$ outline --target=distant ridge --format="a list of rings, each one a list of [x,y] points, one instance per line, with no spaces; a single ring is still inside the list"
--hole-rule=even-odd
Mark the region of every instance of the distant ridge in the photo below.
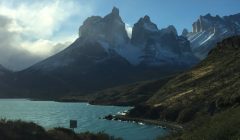
[[[193,23],[192,28],[192,32],[191,32],[186,35],[191,43],[191,48],[194,53],[198,58],[203,59],[207,56],[208,52],[216,46],[217,42],[219,42],[226,38],[236,35],[240,35],[240,14],[236,14],[222,17],[218,16],[213,16],[210,14],[208,14],[204,16],[200,16],[198,20]]]

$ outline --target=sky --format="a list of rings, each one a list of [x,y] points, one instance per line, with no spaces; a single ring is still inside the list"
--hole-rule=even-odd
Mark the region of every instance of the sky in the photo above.
[[[126,24],[127,30],[130,32],[133,25],[137,22],[139,18],[145,15],[149,15],[154,23],[157,24],[159,29],[166,27],[169,25],[174,25],[180,34],[184,27],[191,31],[192,23],[197,20],[200,15],[205,15],[209,13],[222,16],[240,13],[240,0],[158,0],[0,0],[0,64],[12,70],[22,70],[64,49],[78,37],[78,31],[84,20],[88,17],[94,15],[104,16],[109,13],[114,6],[120,9],[120,15]]]

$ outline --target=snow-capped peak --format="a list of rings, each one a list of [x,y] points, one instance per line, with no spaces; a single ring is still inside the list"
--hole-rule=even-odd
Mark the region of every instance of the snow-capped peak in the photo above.
[[[200,17],[197,21],[193,23],[193,31],[189,33],[188,34],[187,36],[191,44],[192,49],[195,55],[201,59],[204,59],[212,48],[216,46],[217,43],[225,38],[236,35],[240,35],[240,14],[233,15],[221,17],[217,15],[215,16],[210,15],[212,14],[208,14],[204,16],[200,16]]]

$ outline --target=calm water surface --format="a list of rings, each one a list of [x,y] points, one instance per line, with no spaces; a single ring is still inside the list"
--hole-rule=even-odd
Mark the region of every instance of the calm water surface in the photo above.
[[[153,140],[159,136],[163,136],[168,132],[161,128],[156,126],[146,125],[142,125],[134,123],[115,121],[108,121],[100,118],[105,116],[109,114],[116,114],[124,111],[130,109],[130,107],[103,106],[90,105],[86,103],[62,103],[50,101],[31,101],[23,99],[0,99],[0,118],[13,119],[20,119],[26,121],[32,121],[39,124],[48,129],[55,127],[64,127],[69,128],[69,119],[76,119],[78,122],[78,128],[74,130],[77,132],[83,132],[87,131],[96,132],[103,131],[117,137],[121,137],[125,140]]]

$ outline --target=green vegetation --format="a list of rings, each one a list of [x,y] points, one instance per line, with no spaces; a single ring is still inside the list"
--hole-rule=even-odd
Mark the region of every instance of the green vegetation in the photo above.
[[[213,115],[224,110],[236,105],[240,104],[240,58],[240,37],[233,37],[235,38],[226,39],[216,47],[202,63],[188,72],[182,74],[171,80],[165,85],[156,92],[157,93],[146,102],[152,106],[159,111],[159,119],[165,119],[171,121],[175,121],[179,123],[185,123],[195,119],[200,114],[204,114]]]
[[[220,113],[214,116],[203,116],[197,119],[193,122],[192,121],[191,126],[182,133],[166,138],[166,140],[239,140],[240,138],[240,107],[236,107],[238,108],[232,108],[226,111]]]
[[[114,138],[114,137],[104,133],[105,132],[100,132],[95,134],[88,132],[78,134],[69,129],[61,128],[55,128],[50,130],[46,130],[40,126],[34,123],[30,122],[29,123],[18,120],[19,121],[14,121],[0,120],[0,139],[3,140],[122,140],[119,138]]]
[[[89,103],[93,104],[97,104],[112,105],[129,106],[133,106],[133,105],[145,103],[149,98],[153,96],[153,94],[171,78],[174,76],[169,76],[159,80],[155,80],[139,82],[127,85],[117,87],[108,89],[98,92],[95,94],[95,98]]]
[[[211,51],[206,59],[202,61],[199,65],[184,73],[170,80],[156,91],[151,98],[147,101],[145,105],[139,105],[130,111],[128,115],[131,118],[141,118],[152,119],[158,121],[171,122],[175,122],[183,126],[185,131],[177,133],[166,139],[187,140],[239,140],[240,138],[240,82],[240,36],[237,36],[223,40],[221,43],[218,43],[217,47]]]

